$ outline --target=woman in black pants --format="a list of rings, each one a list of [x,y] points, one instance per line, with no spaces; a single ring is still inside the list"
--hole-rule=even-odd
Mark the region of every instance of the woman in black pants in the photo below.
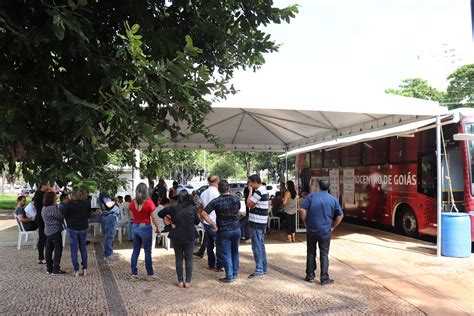
[[[176,267],[178,286],[188,288],[191,286],[193,263],[193,251],[195,239],[199,236],[195,227],[200,222],[195,205],[194,204],[186,190],[183,190],[178,193],[178,205],[163,209],[158,214],[159,217],[164,218],[168,215],[170,215],[172,222],[172,228],[169,234],[169,238],[171,239],[175,253]],[[186,275],[184,279],[183,275],[183,257],[185,262]]]
[[[62,242],[62,234],[64,218],[56,204],[56,194],[53,192],[44,192],[42,215],[44,223],[44,231],[47,238],[46,241],[46,246],[45,255],[48,273],[54,276],[60,275],[66,273],[60,269],[60,263],[63,249]],[[54,251],[54,261],[53,258],[53,249]]]
[[[50,187],[46,184],[42,184],[40,188],[35,192],[33,199],[34,205],[37,212],[37,216],[35,217],[35,221],[38,227],[38,234],[39,236],[37,245],[38,257],[38,264],[45,264],[44,250],[46,241],[46,236],[44,232],[44,222],[41,213],[43,206],[43,199],[45,191],[52,191]]]

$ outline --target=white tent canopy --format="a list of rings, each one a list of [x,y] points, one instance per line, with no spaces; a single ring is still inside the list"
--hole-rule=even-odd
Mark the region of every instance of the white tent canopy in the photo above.
[[[399,134],[433,122],[431,120],[437,115],[447,113],[447,109],[436,102],[385,94],[372,95],[351,95],[346,98],[320,98],[312,100],[285,99],[277,97],[271,98],[265,97],[265,100],[247,100],[243,97],[238,95],[231,97],[224,102],[213,105],[213,111],[205,121],[205,126],[209,128],[210,132],[218,137],[223,145],[219,150],[262,151],[289,152],[293,154],[303,151],[305,147],[316,144],[327,143],[327,147],[336,146],[340,143],[354,142],[354,136],[361,137],[376,132],[386,135],[390,133]],[[214,145],[209,143],[204,136],[199,134],[186,138],[182,138],[169,143],[169,148],[177,148],[218,150]],[[183,131],[189,130],[186,125],[180,125]]]

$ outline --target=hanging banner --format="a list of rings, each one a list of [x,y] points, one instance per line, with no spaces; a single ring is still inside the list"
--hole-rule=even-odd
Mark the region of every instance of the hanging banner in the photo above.
[[[354,169],[343,169],[343,203],[352,204],[354,204],[355,198],[355,176]]]
[[[329,172],[330,189],[330,193],[335,197],[338,199],[339,199],[339,170],[337,169],[331,169]]]

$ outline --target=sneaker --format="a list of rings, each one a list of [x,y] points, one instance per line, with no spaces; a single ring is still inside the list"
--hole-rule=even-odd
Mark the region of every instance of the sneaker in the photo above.
[[[204,255],[204,254],[199,252],[195,252],[192,254],[202,259]]]
[[[234,281],[234,279],[224,278],[220,278],[219,281],[225,283],[233,283]]]
[[[42,259],[44,260],[38,260],[38,264],[46,264],[46,260]]]
[[[239,276],[239,274],[234,274],[233,277],[233,279],[237,279]]]
[[[88,272],[87,269],[83,269],[82,275],[85,276],[87,276]]]
[[[224,272],[224,268],[215,268],[214,271],[217,272]]]
[[[305,277],[304,281],[305,279],[305,281],[310,283],[314,283],[314,278],[308,277],[309,276]]]
[[[251,274],[247,277],[250,279],[253,278],[260,278],[265,276],[265,274],[263,273],[259,273],[255,272]]]
[[[332,279],[327,279],[325,280],[321,280],[321,285],[326,285],[334,283],[334,280]]]
[[[66,272],[61,270],[60,270],[56,272],[52,272],[51,275],[54,276],[58,276],[62,275],[67,273]]]
[[[139,281],[140,279],[141,278],[137,275],[131,275],[131,281],[136,282],[134,281]]]
[[[157,281],[158,279],[158,277],[154,275],[147,275],[145,279],[146,281],[150,282]]]
[[[111,261],[115,260],[117,256],[116,256],[112,254],[112,255],[102,258],[107,261]]]

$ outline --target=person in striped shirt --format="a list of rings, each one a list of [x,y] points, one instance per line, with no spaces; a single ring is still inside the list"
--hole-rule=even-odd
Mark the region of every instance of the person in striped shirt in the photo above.
[[[250,232],[252,244],[252,249],[256,265],[255,272],[249,275],[249,278],[263,277],[267,272],[267,262],[265,246],[265,235],[269,209],[269,194],[263,184],[259,175],[255,174],[248,177],[249,183],[248,187],[249,191],[249,196],[247,199],[246,203],[249,208],[249,215],[248,224]]]

